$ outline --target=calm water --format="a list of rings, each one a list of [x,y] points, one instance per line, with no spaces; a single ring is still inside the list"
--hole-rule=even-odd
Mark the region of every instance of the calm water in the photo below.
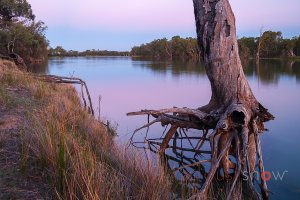
[[[101,119],[109,120],[118,125],[118,141],[126,143],[132,134],[133,130],[146,123],[146,117],[127,117],[126,113],[143,109],[155,109],[166,108],[174,106],[196,108],[207,103],[211,94],[209,82],[205,74],[204,68],[201,64],[177,62],[164,62],[141,60],[136,60],[129,57],[94,57],[80,58],[52,58],[36,72],[58,75],[69,76],[73,75],[84,79],[87,83],[92,96],[94,107],[97,108],[99,95],[102,97],[100,109]],[[273,60],[262,60],[259,69],[252,61],[245,64],[245,73],[258,100],[276,117],[275,121],[268,122],[266,126],[270,130],[262,136],[262,145],[266,170],[276,174],[288,171],[281,181],[273,176],[268,184],[273,194],[271,199],[300,199],[300,99],[300,62],[292,62]],[[163,130],[160,126],[155,126],[149,130],[153,137],[160,136]]]

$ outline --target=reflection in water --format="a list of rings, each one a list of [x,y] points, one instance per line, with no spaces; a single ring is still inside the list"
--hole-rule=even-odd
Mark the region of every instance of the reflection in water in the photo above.
[[[177,131],[168,144],[165,146],[165,138],[167,134],[164,133],[160,138],[147,138],[147,132],[143,142],[132,142],[132,145],[137,148],[147,151],[149,150],[158,155],[161,162],[164,167],[175,182],[176,195],[180,198],[190,199],[191,194],[196,194],[200,192],[209,175],[212,164],[211,157],[210,136],[213,131],[197,131],[198,135],[192,132],[184,129],[178,129]],[[237,186],[238,190],[233,190],[233,196],[240,200],[242,195],[244,199],[250,199],[253,197],[251,189],[247,186],[248,176],[247,172],[242,172],[243,176],[237,177],[241,172],[238,169],[238,163],[236,157],[232,156],[233,155],[239,156],[239,153],[235,152],[234,154],[232,151],[229,160],[235,165],[234,169],[230,169],[229,176],[225,176],[222,168],[216,169],[216,176],[212,182],[212,189],[219,192],[208,195],[216,199],[226,199],[227,196],[234,182]],[[262,182],[261,177],[257,175],[259,171],[259,165],[257,161],[255,172],[252,174],[255,187],[259,188]],[[233,145],[240,144],[236,140]],[[166,150],[161,150],[165,148],[166,146]]]
[[[279,79],[286,76],[291,77],[296,77],[298,82],[300,79],[300,62],[291,60],[265,59],[267,60],[261,60],[259,66],[256,65],[255,60],[249,60],[243,63],[245,75],[249,77],[256,76],[260,80],[262,84],[278,84]],[[152,61],[154,60],[145,61],[145,59],[139,58],[133,58],[137,62],[133,63],[134,68],[135,67],[150,69],[152,71],[159,74],[166,74],[170,72],[176,77],[185,74],[192,74],[205,75],[206,73],[203,64],[198,62],[192,61],[185,62],[183,61]]]
[[[211,153],[209,145],[209,140],[207,137],[207,133],[203,132],[203,136],[188,136],[188,133],[183,130],[181,130],[174,135],[174,136],[166,147],[166,151],[162,153],[160,150],[161,146],[163,143],[164,137],[159,138],[145,139],[145,142],[134,142],[132,143],[135,147],[147,150],[149,150],[154,153],[160,155],[161,162],[166,168],[171,176],[174,176],[173,179],[178,181],[178,186],[181,190],[183,187],[187,190],[192,191],[199,191],[204,183],[209,171],[210,161],[210,157]],[[180,194],[181,197],[184,194]]]
[[[257,77],[262,84],[277,84],[281,78],[286,76],[291,77],[295,77],[298,83],[300,81],[300,61],[287,60],[269,59],[260,60],[259,66],[256,65],[255,60],[250,60],[243,62],[244,70],[247,77]],[[132,66],[136,68],[148,69],[155,73],[155,74],[166,75],[170,72],[173,77],[178,77],[184,75],[198,75],[205,76],[206,74],[203,64],[195,61],[179,61],[181,60],[173,61],[158,61],[148,60],[144,58],[132,58]],[[72,63],[76,64],[78,60],[82,59],[82,57],[76,57],[71,59],[67,59],[59,57],[50,59],[51,66],[62,67],[66,64],[70,65]],[[43,63],[30,64],[29,68],[30,72],[47,74],[49,71],[48,66],[48,62]],[[122,60],[122,57],[103,57],[102,60]],[[85,57],[86,60],[98,62],[99,57]]]
[[[29,65],[28,66],[28,71],[34,73],[44,74],[48,74],[49,72],[49,68],[48,61],[44,61],[46,62],[38,63],[33,63]]]
[[[153,72],[161,74],[166,74],[167,72],[171,72],[173,76],[178,76],[184,74],[196,74],[205,75],[206,73],[204,67],[202,63],[191,60],[187,61],[182,61],[178,60],[174,61],[158,61],[148,60],[148,61],[143,58],[133,58],[134,63],[133,64],[134,67],[151,69]]]
[[[295,62],[291,67],[292,71],[296,76],[297,82],[300,83],[300,62]]]
[[[259,66],[256,65],[255,60],[250,60],[246,63],[244,65],[244,71],[247,77],[248,76],[256,76],[260,80],[262,84],[278,84],[280,78],[287,76],[290,77],[296,77],[298,80],[300,76],[299,69],[297,72],[295,69],[300,67],[300,62],[293,61],[289,60],[279,60],[273,59],[275,60],[268,59],[270,60],[260,60]]]
[[[142,124],[146,124],[144,118],[130,118],[126,116],[128,112],[145,108],[157,109],[176,106],[196,108],[208,102],[211,94],[210,86],[202,64],[191,62],[186,63],[179,61],[171,62],[165,61],[155,61],[125,57],[80,57],[76,58],[50,58],[48,64],[40,67],[38,72],[63,76],[70,76],[74,71],[74,76],[79,77],[86,81],[90,91],[93,104],[98,105],[99,94],[102,96],[101,107],[101,119],[107,119],[119,123],[117,142],[127,143],[133,131]],[[243,67],[252,89],[259,101],[276,116],[276,120],[266,124],[270,132],[262,135],[262,145],[265,161],[266,170],[277,172],[289,171],[288,176],[281,181],[273,178],[268,183],[275,199],[299,199],[300,193],[300,175],[299,171],[300,165],[300,147],[299,143],[300,137],[298,133],[300,129],[299,118],[300,109],[299,105],[300,99],[300,61],[261,60],[259,67],[255,65],[255,61],[249,60]],[[207,159],[206,154],[197,155],[194,160],[195,153],[177,149],[175,154],[172,147],[166,150],[169,165],[173,170],[201,159]],[[201,177],[201,171],[197,171],[193,174],[194,166],[183,169],[177,170],[176,177],[180,180],[190,180],[187,171],[197,178]],[[160,138],[162,130],[161,125],[156,125],[149,130],[149,136]],[[192,148],[187,139],[181,140],[177,139],[177,146],[185,148]],[[137,140],[144,141],[144,136],[136,135]],[[204,169],[209,169],[209,163],[203,163]],[[199,137],[199,133],[189,133],[193,137]],[[197,145],[197,139],[191,141],[192,145]],[[197,187],[198,182],[189,187]],[[209,149],[206,142],[203,147]],[[170,146],[175,146],[171,140]],[[155,151],[155,144],[151,145]],[[185,156],[180,158],[179,154]],[[157,140],[152,142],[162,142]]]

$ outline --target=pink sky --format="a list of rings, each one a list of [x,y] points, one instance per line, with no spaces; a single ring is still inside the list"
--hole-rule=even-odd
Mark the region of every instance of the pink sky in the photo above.
[[[46,23],[49,27],[47,35],[50,41],[52,46],[62,45],[68,48],[76,49],[76,45],[72,44],[72,39],[78,41],[83,36],[90,38],[96,35],[104,41],[99,43],[90,41],[86,41],[87,46],[79,44],[77,49],[87,48],[114,49],[118,46],[112,42],[117,41],[121,49],[125,49],[129,50],[133,45],[145,42],[160,37],[171,37],[172,35],[191,36],[195,37],[195,31],[192,0],[88,0],[29,0],[37,17]],[[300,6],[300,0],[230,0],[237,19],[237,30],[239,36],[253,36],[258,34],[261,27],[265,29],[280,30],[289,37],[300,34],[300,25],[296,15]],[[124,41],[121,45],[119,37],[124,37]],[[97,46],[103,43],[103,47]],[[74,34],[70,37],[66,37],[71,34]]]

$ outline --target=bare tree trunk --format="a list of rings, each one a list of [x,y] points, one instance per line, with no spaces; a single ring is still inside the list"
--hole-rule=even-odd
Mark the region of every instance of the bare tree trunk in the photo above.
[[[208,77],[211,83],[212,95],[209,105],[204,109],[207,111],[211,111],[217,109],[222,112],[230,105],[240,103],[250,108],[255,108],[259,106],[253,94],[245,77],[239,56],[238,50],[238,46],[236,37],[235,18],[228,1],[226,0],[204,0],[194,0],[195,15],[197,30],[198,42],[202,58],[204,59],[205,66]]]
[[[258,40],[258,44],[256,54],[256,65],[259,66],[260,57],[261,45],[261,41],[263,34],[263,28],[261,28],[260,32],[260,36]]]
[[[239,55],[236,34],[235,18],[228,0],[194,0],[194,8],[197,31],[198,42],[202,57],[204,60],[206,71],[211,84],[212,96],[209,104],[200,109],[208,113],[214,112],[223,113],[218,123],[220,127],[217,126],[215,130],[221,129],[220,143],[218,152],[223,150],[232,130],[236,130],[242,137],[242,170],[252,175],[256,161],[256,151],[254,137],[255,132],[251,127],[253,123],[260,126],[259,131],[263,132],[263,122],[274,118],[266,109],[262,107],[253,94],[243,71]],[[222,161],[225,176],[229,175],[229,168],[230,162],[228,158],[228,149]],[[262,191],[263,198],[267,199],[268,195],[267,188]],[[206,196],[205,186],[202,195]],[[258,119],[255,121],[252,119]]]
[[[164,125],[172,124],[171,131],[169,131],[161,146],[161,151],[164,151],[171,138],[171,134],[175,134],[174,127],[183,128],[190,128],[202,130],[214,129],[209,136],[212,154],[211,157],[211,167],[200,193],[192,197],[199,199],[208,199],[208,193],[217,174],[223,169],[224,176],[228,178],[230,169],[235,168],[235,174],[228,193],[227,194],[227,199],[231,199],[238,181],[243,178],[243,174],[247,173],[250,177],[247,182],[248,188],[253,199],[268,199],[268,190],[265,182],[261,179],[261,195],[256,190],[253,183],[254,181],[252,176],[257,162],[256,157],[258,158],[260,172],[264,171],[259,139],[258,134],[264,131],[264,122],[274,118],[257,100],[253,94],[244,73],[239,55],[236,34],[235,18],[228,0],[193,0],[197,32],[198,44],[208,77],[210,81],[212,93],[210,101],[207,105],[197,109],[179,108],[165,109],[156,111],[152,110],[143,110],[140,112],[128,113],[128,115],[139,115],[144,114],[151,115],[157,119],[141,128],[150,127],[153,123],[160,122]],[[235,156],[235,165],[229,159],[229,153]]]
[[[261,42],[261,36],[258,41],[258,45],[256,55],[256,63],[259,62],[260,56]]]

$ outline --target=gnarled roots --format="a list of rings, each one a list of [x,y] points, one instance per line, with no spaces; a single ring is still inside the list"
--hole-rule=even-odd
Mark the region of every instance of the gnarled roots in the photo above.
[[[155,151],[164,157],[166,148],[171,148],[175,154],[177,150],[193,152],[196,154],[210,154],[210,159],[204,158],[193,163],[191,162],[187,163],[181,162],[185,165],[172,171],[182,170],[187,167],[197,166],[202,169],[202,183],[198,193],[190,197],[190,199],[207,199],[209,195],[209,191],[213,186],[219,175],[229,183],[229,189],[226,190],[226,199],[232,199],[238,187],[237,183],[242,181],[244,190],[253,199],[269,199],[269,193],[266,182],[263,178],[254,176],[256,165],[260,174],[264,174],[264,169],[259,134],[264,131],[263,123],[268,120],[273,119],[272,115],[260,105],[254,114],[251,110],[241,104],[232,104],[221,114],[214,112],[206,113],[198,109],[179,108],[175,108],[159,110],[143,110],[139,112],[128,113],[127,116],[138,115],[148,115],[148,123],[142,127],[136,130],[132,136],[130,143],[136,145],[133,139],[134,135],[142,129],[147,128],[147,135],[150,126],[159,121],[163,126],[172,125],[166,134],[162,138],[152,139],[145,138],[145,142],[150,149],[155,145],[160,147]],[[180,131],[181,135],[181,139],[187,139],[193,148],[178,147],[175,145],[168,145],[171,139],[175,144]],[[198,137],[189,137],[185,131],[189,129],[203,130],[203,135]],[[205,168],[202,163],[211,163],[208,172],[205,172]],[[209,142],[210,151],[204,150],[204,142]],[[198,139],[197,146],[192,146],[191,139]],[[258,183],[260,187],[260,192],[257,191],[254,184]],[[155,118],[151,123],[149,120],[149,115]],[[208,130],[212,130],[209,134]]]

